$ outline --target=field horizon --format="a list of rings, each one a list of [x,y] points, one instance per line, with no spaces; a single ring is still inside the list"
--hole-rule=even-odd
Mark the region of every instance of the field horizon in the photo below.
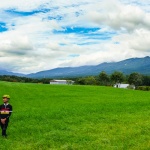
[[[6,139],[0,137],[1,144],[0,145],[0,149],[15,150],[89,150],[150,150],[150,121],[149,117],[150,113],[150,92],[114,88],[110,87],[92,86],[70,85],[51,85],[27,83],[21,83],[3,82],[0,82],[0,95],[7,94],[11,95],[10,103],[13,107],[13,113],[10,119],[8,130],[8,138]]]

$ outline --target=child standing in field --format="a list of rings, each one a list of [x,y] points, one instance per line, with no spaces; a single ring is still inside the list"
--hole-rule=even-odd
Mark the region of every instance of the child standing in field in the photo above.
[[[10,96],[8,95],[3,95],[3,98],[2,96],[4,104],[0,105],[0,123],[2,131],[2,136],[5,137],[7,136],[6,131],[9,121],[9,117],[11,116],[12,111],[12,107],[8,102],[10,98]]]

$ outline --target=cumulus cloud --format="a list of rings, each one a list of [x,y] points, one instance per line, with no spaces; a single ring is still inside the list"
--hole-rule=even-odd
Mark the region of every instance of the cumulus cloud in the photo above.
[[[26,35],[23,35],[19,33],[14,31],[9,31],[11,32],[8,32],[0,34],[0,44],[1,58],[4,54],[5,57],[5,53],[8,53],[6,54],[10,56],[13,55],[25,55],[27,52],[28,51],[33,49],[32,45],[30,41]]]
[[[145,12],[138,6],[129,5],[125,5],[117,1],[112,1],[111,3],[107,1],[105,2],[100,4],[99,7],[100,7],[99,11],[90,11],[88,15],[89,19],[90,19],[94,22],[101,25],[106,25],[116,30],[127,29],[125,30],[132,31],[136,29],[146,28],[150,29],[150,14],[146,12]]]
[[[149,6],[145,5],[149,2],[144,0],[137,3],[133,0],[119,0],[121,1],[113,0],[114,1],[85,0],[81,1],[77,0],[72,1],[68,0],[64,1],[56,0],[33,0],[32,3],[28,1],[17,0],[9,1],[11,0],[6,0],[2,3],[0,3],[0,10],[1,16],[0,21],[6,26],[6,32],[2,31],[0,26],[0,68],[6,68],[11,71],[24,73],[28,73],[60,67],[88,65],[94,65],[105,62],[117,61],[133,57],[142,57],[150,54],[150,41],[149,37],[150,31],[150,14],[148,10]]]

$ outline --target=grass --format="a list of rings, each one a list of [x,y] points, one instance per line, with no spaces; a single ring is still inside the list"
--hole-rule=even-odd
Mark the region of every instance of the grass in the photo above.
[[[87,86],[69,86],[53,85],[31,84],[0,82],[0,94],[10,94],[11,98],[10,102],[13,106],[13,113],[10,119],[10,123],[8,129],[8,138],[4,139],[0,136],[0,149],[15,150],[150,150],[150,118],[149,120],[150,113],[150,92],[138,91],[121,89],[117,89],[109,87]]]

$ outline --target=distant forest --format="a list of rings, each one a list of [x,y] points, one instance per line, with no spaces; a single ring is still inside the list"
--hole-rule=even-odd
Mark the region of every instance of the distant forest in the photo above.
[[[88,76],[84,77],[70,78],[66,78],[64,79],[66,80],[72,80],[76,82],[73,84],[82,85],[96,85],[107,86],[111,86],[115,84],[116,83],[129,83],[130,85],[141,86],[150,86],[150,76],[146,75],[143,75],[135,72],[128,75],[124,75],[122,72],[118,72],[116,71],[111,74],[110,75],[103,71],[101,72],[100,72],[98,76]],[[5,75],[1,75],[0,78],[1,81],[15,82],[30,83],[34,83],[49,84],[52,79],[50,78],[45,78],[39,79],[23,77],[15,76]],[[63,79],[65,78],[60,78],[58,79]]]

